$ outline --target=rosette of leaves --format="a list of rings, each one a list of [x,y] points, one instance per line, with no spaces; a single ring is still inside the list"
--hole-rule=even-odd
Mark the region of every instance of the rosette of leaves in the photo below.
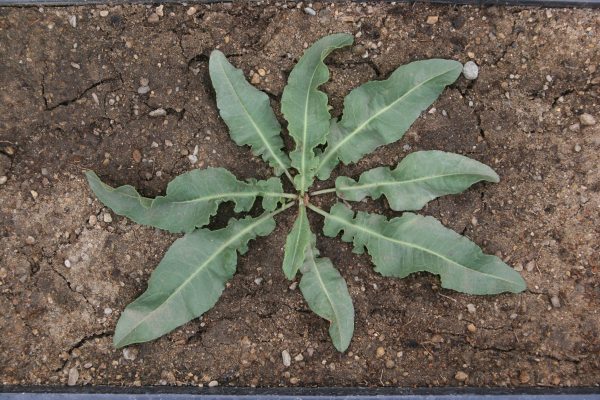
[[[269,235],[275,227],[274,215],[295,206],[297,211],[295,222],[287,238],[282,268],[289,280],[302,273],[300,288],[311,310],[330,322],[329,332],[334,346],[340,351],[348,349],[354,330],[354,309],[345,281],[327,258],[319,257],[315,235],[306,214],[311,211],[324,216],[324,234],[333,237],[343,230],[342,240],[353,243],[355,253],[363,253],[367,248],[377,273],[401,278],[419,270],[440,275],[442,287],[472,294],[488,294],[523,291],[526,286],[520,275],[495,256],[485,255],[475,243],[445,227],[435,219],[408,212],[390,220],[380,215],[353,211],[342,203],[336,203],[328,212],[310,203],[311,196],[333,193],[345,201],[359,201],[367,197],[386,197],[391,208],[396,211],[419,210],[429,201],[440,196],[459,193],[478,181],[498,182],[498,176],[490,167],[463,156],[437,151],[421,151],[406,156],[396,168],[380,167],[364,172],[357,181],[347,177],[338,177],[333,188],[310,192],[314,179],[326,180],[338,162],[355,163],[376,148],[399,140],[414,121],[459,76],[462,66],[457,61],[435,59],[415,62],[398,68],[387,80],[369,82],[355,89],[345,98],[342,120],[331,119],[328,109],[328,97],[317,88],[329,79],[329,71],[323,61],[333,50],[353,44],[353,36],[345,34],[335,34],[321,39],[308,49],[290,74],[282,99],[281,111],[288,122],[287,130],[296,143],[295,149],[288,154],[283,151],[282,128],[270,106],[269,97],[248,83],[241,70],[234,68],[222,53],[215,50],[210,57],[209,69],[221,116],[230,129],[231,138],[240,146],[246,145],[272,167],[276,176],[264,181],[249,180],[243,183],[226,170],[219,168],[193,170],[174,179],[168,186],[166,196],[153,199],[142,197],[131,185],[114,189],[106,185],[90,170],[87,175],[91,188],[101,201],[119,215],[125,215],[133,221],[186,235],[174,242],[152,274],[146,291],[125,309],[116,327],[113,341],[116,347],[152,340],[201,315],[216,304],[227,282],[235,274],[237,254],[247,252],[249,241],[259,235]],[[265,213],[257,218],[232,219],[226,228],[217,230],[204,229],[221,202],[234,201],[236,212],[248,211],[260,196]],[[280,178],[283,174],[292,182],[297,193],[285,193]]]

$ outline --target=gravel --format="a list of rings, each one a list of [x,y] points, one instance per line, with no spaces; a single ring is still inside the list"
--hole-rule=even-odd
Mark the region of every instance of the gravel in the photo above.
[[[560,300],[558,296],[552,296],[551,301],[553,307],[558,308],[562,305],[561,304]]]
[[[79,378],[79,373],[77,369],[78,368],[72,368],[69,370],[68,377],[68,383],[67,381],[68,386],[75,386]]]
[[[455,375],[455,379],[462,382],[466,381],[468,378],[469,377],[468,374],[462,371],[458,371]]]
[[[291,364],[291,357],[288,351],[287,350],[283,350],[282,353],[282,357],[283,365],[287,367],[289,367]]]
[[[148,18],[148,22],[152,23],[156,23],[160,21],[160,20],[159,16],[155,13],[152,13]]]
[[[158,117],[167,115],[166,114],[166,112],[163,108],[159,108],[155,110],[150,112],[149,115],[153,117]]]
[[[146,94],[150,90],[149,86],[142,86],[138,88],[138,93],[141,94]]]
[[[587,113],[583,113],[579,118],[581,125],[586,126],[591,126],[596,124],[596,122],[595,118],[591,115]]]
[[[132,154],[132,156],[134,160],[136,163],[140,163],[142,161],[142,157],[141,152],[137,149],[135,149]]]
[[[304,10],[307,14],[314,15],[312,16],[316,15],[316,11],[313,9],[309,7],[306,7]]]
[[[476,63],[472,61],[468,61],[470,62],[465,63],[463,67],[463,73],[464,77],[468,80],[473,80],[477,78],[479,69]]]

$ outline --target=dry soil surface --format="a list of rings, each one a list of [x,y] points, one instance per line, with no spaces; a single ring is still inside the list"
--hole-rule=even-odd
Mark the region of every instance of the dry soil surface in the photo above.
[[[4,385],[190,385],[255,386],[594,386],[600,382],[599,254],[600,234],[600,122],[600,51],[598,45],[600,14],[597,10],[450,6],[421,4],[261,2],[186,6],[172,4],[26,8],[0,7],[0,378]],[[330,258],[347,282],[356,310],[355,337],[346,353],[337,353],[328,336],[328,322],[311,313],[295,284],[286,279],[281,269],[285,239],[295,216],[292,209],[277,216],[278,226],[270,236],[253,241],[218,304],[203,316],[154,341],[117,350],[111,345],[115,324],[125,307],[145,290],[149,276],[177,235],[134,223],[104,207],[90,191],[84,173],[90,168],[111,186],[130,184],[149,197],[163,194],[171,179],[194,168],[226,167],[240,179],[271,177],[269,166],[233,142],[217,110],[207,64],[211,51],[218,48],[260,89],[267,92],[284,127],[279,104],[287,76],[309,44],[336,31],[355,34],[357,47],[337,51],[326,60],[332,79],[321,88],[329,96],[332,116],[341,115],[343,98],[352,89],[368,81],[385,79],[398,67],[415,60],[445,58],[479,64],[479,78],[469,81],[462,76],[421,116],[401,141],[381,148],[354,165],[338,166],[330,179],[314,186],[329,189],[339,174],[355,177],[374,166],[395,165],[412,151],[434,149],[463,154],[492,166],[502,178],[499,184],[476,184],[464,193],[435,200],[421,211],[476,242],[487,254],[496,254],[521,273],[529,288],[524,293],[477,297],[441,289],[438,276],[417,273],[403,280],[382,277],[374,273],[369,254],[357,255],[341,239],[318,236],[322,255]],[[384,199],[370,200],[352,207],[394,217]],[[209,227],[220,228],[234,214],[232,204],[225,204]],[[325,210],[336,201],[334,193],[317,199]],[[324,219],[311,212],[312,229],[319,233]],[[283,351],[291,354],[291,366],[282,364]],[[295,143],[283,132],[287,152]],[[191,164],[189,156],[197,145],[197,163]],[[165,115],[149,115],[162,107]]]

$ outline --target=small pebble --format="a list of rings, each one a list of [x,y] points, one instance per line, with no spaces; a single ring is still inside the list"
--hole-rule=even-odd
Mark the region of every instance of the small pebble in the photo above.
[[[587,113],[585,113],[580,116],[580,121],[581,125],[587,126],[591,126],[596,124],[596,122],[595,118],[591,115]]]
[[[299,380],[298,379],[298,378],[293,377],[290,379],[290,383],[293,384],[297,384]]]
[[[476,311],[476,307],[472,304],[468,304],[467,307],[468,312],[471,313],[475,313]]]
[[[298,362],[303,361],[304,359],[303,355],[300,352],[298,355],[294,357],[294,360]]]
[[[474,324],[471,323],[467,325],[467,330],[472,333],[476,331],[476,328]]]
[[[138,93],[141,94],[146,94],[150,90],[149,86],[142,86],[138,88]]]
[[[559,298],[557,297],[559,296],[552,296],[551,301],[553,307],[558,308],[561,306],[561,303]]]
[[[386,368],[390,369],[395,367],[395,362],[391,360],[387,360],[386,363]]]
[[[314,15],[312,16],[316,15],[316,11],[309,7],[305,7],[307,8],[304,8],[304,10],[307,14]]]
[[[546,81],[548,82],[552,82],[553,79],[552,76],[548,75],[546,77]]]
[[[580,152],[582,149],[580,145],[576,145],[574,148],[575,153],[576,152]]]
[[[215,387],[219,385],[218,381],[214,380],[213,380],[209,382],[208,387]]]
[[[25,241],[27,243],[25,244],[31,245],[35,243],[35,239],[31,236],[28,236]]]
[[[140,85],[143,86],[148,86],[149,84],[149,79],[144,77],[140,79]]]
[[[251,84],[256,84],[260,83],[260,76],[258,74],[254,74],[251,79]]]
[[[518,263],[514,266],[514,270],[518,272],[519,272],[523,271],[523,267],[522,263]]]
[[[150,112],[149,115],[153,117],[164,116],[166,115],[166,111],[162,108],[159,108],[155,110]]]
[[[377,358],[378,357],[382,357],[385,353],[385,349],[383,347],[379,347],[376,351]]]
[[[32,195],[33,199],[37,199],[39,195],[37,191],[33,190],[31,190],[30,193]]]
[[[519,378],[520,382],[524,384],[525,383],[529,382],[531,377],[529,373],[526,371],[522,371],[520,374]]]
[[[428,16],[426,22],[428,24],[432,25],[437,23],[439,18],[438,16]]]
[[[266,75],[266,71],[265,70],[261,68],[262,69],[258,69],[257,71],[260,76],[264,77]]]
[[[124,350],[123,348],[123,355],[124,359],[131,361],[135,360],[138,354],[138,350],[136,349],[125,348]]]
[[[468,374],[462,371],[458,371],[455,375],[455,379],[462,382],[466,381],[468,378]]]
[[[69,24],[74,28],[76,28],[77,21],[77,17],[74,15],[70,15],[68,18]]]
[[[97,222],[97,217],[93,215],[91,215],[88,220],[88,223],[91,225],[95,225]]]
[[[478,67],[476,63],[472,61],[468,61],[463,67],[463,73],[464,77],[468,80],[473,80],[477,78],[478,76]]]
[[[536,265],[535,261],[531,260],[533,261],[528,262],[525,267],[528,272],[534,271],[533,270],[536,266]]]
[[[288,351],[287,350],[283,350],[282,353],[283,366],[289,367],[291,364],[291,357]]]
[[[352,52],[356,54],[362,54],[366,53],[367,49],[364,46],[360,45],[356,45],[352,47]]]
[[[8,179],[7,176],[0,176],[0,185],[4,184],[6,183]]]
[[[155,13],[152,13],[148,18],[148,22],[151,23],[158,23],[160,20],[159,16]]]
[[[43,176],[47,176],[49,173],[49,172],[47,168],[43,168],[41,169],[41,173]]]
[[[67,381],[68,386],[75,386],[79,378],[79,373],[77,369],[78,368],[72,368],[69,370],[68,377],[68,383]]]
[[[296,289],[298,284],[297,282],[293,282],[289,287],[290,290],[294,290]]]
[[[107,315],[108,315],[112,314],[113,310],[110,308],[105,308],[104,310],[104,314]]]
[[[132,154],[132,156],[134,160],[136,163],[140,163],[142,161],[142,157],[141,152],[137,149],[135,149]]]
[[[472,217],[471,223],[473,226],[477,226],[478,222],[477,218],[476,217]]]
[[[110,213],[104,213],[104,214],[103,218],[105,223],[111,223],[112,221],[112,217]]]
[[[194,165],[193,164],[197,163],[198,159],[198,157],[197,156],[192,154],[193,155],[188,155],[188,159],[190,163],[190,164]]]
[[[580,124],[578,123],[574,123],[576,124],[573,124],[569,126],[569,130],[570,130],[575,132],[580,130]]]
[[[14,150],[11,146],[7,146],[4,148],[4,152],[5,151],[8,156],[9,154],[9,156],[14,154]]]
[[[156,7],[156,13],[159,17],[163,17],[164,15],[164,5],[161,4],[160,6]]]
[[[64,264],[66,268],[70,268],[71,267],[71,263],[70,260],[66,259],[64,263]]]
[[[197,11],[198,10],[194,7],[190,7],[186,12],[186,14],[190,16],[195,14]]]
[[[168,147],[172,147],[173,145],[172,141],[171,141],[167,139],[166,141],[165,139],[165,146]]]
[[[109,14],[110,13],[106,10],[101,10],[100,13],[99,13],[101,17],[107,17]]]

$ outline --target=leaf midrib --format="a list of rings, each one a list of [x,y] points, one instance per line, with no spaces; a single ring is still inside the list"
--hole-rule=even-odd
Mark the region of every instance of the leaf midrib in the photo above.
[[[202,271],[222,252],[230,246],[234,242],[268,219],[294,205],[294,202],[291,202],[277,210],[255,220],[249,225],[233,236],[216,250],[203,264],[198,267],[196,271],[192,274],[156,308],[149,313],[142,319],[138,322],[134,328],[130,329],[128,334],[121,339],[119,343],[123,342],[127,337],[134,333],[135,330],[139,328],[142,323],[143,323],[153,315],[167,303],[188,284]]]
[[[309,204],[308,207],[312,210],[328,218],[330,218],[344,225],[351,226],[368,234],[388,241],[393,242],[420,250],[438,257],[461,268],[495,279],[507,282],[514,285],[515,282],[493,275],[487,274],[476,270],[470,269],[440,254],[426,248],[396,239],[388,237],[359,225],[354,224],[332,214],[326,212],[316,207]]]
[[[439,74],[424,81],[420,84],[412,88],[402,96],[369,118],[352,132],[348,135],[336,145],[332,149],[321,161],[315,170],[318,172],[328,159],[332,157],[337,151],[341,146],[349,140],[367,125],[381,114],[388,111],[391,108],[397,103],[401,101],[415,90],[419,88],[430,81],[439,77],[451,71],[453,69],[449,69],[440,74]]]
[[[360,185],[357,181],[357,186],[352,186],[336,187],[337,190],[342,190],[346,191],[351,190],[356,190],[374,187],[399,185],[425,181],[433,179],[440,178],[455,176],[467,175],[484,176],[488,175],[475,174],[471,173],[454,173],[452,174],[443,174],[437,175],[408,180],[398,181],[390,181],[379,183],[366,184]]]

